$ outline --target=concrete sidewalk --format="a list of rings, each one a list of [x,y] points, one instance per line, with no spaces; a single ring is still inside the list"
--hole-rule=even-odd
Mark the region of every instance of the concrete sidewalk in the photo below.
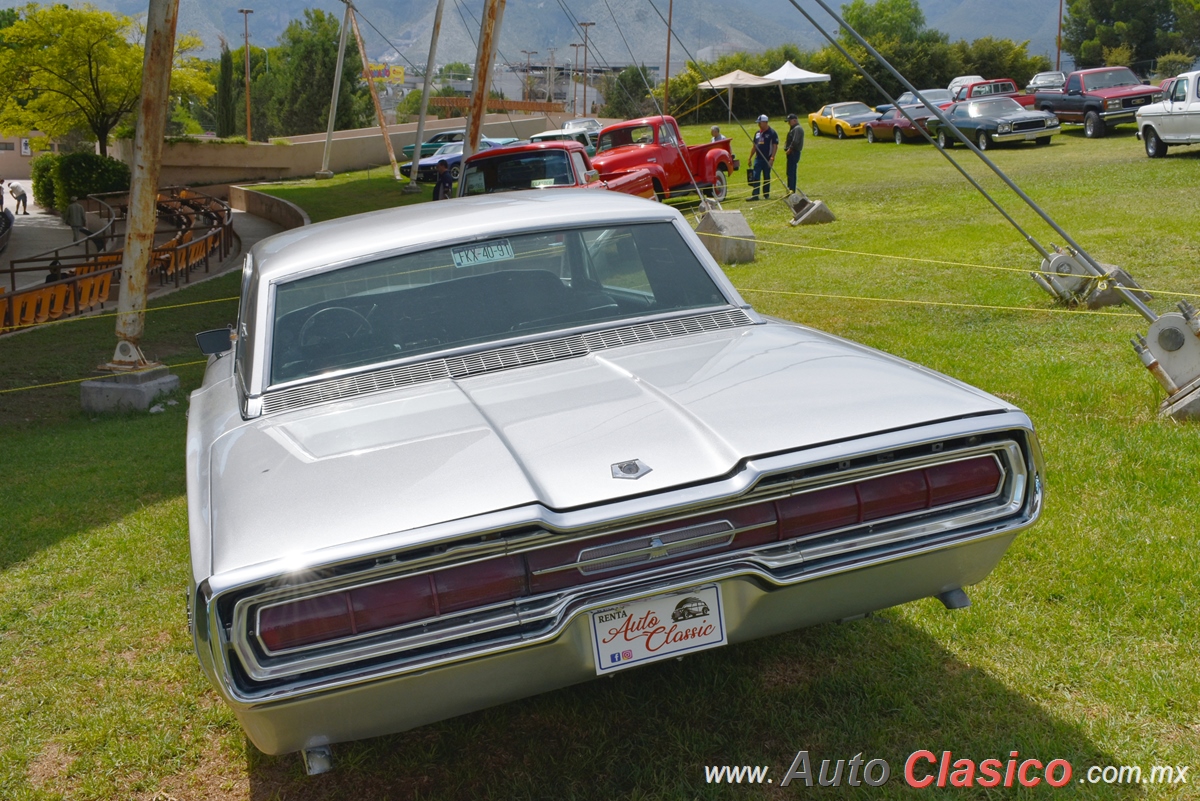
[[[73,242],[73,231],[63,222],[57,212],[47,211],[29,200],[29,215],[17,215],[8,246],[0,256],[0,283],[7,292],[13,291],[8,266],[12,260],[28,258],[59,248],[71,246]],[[212,266],[209,273],[191,273],[191,284],[240,267],[242,255],[260,240],[284,230],[281,226],[259,217],[235,209],[233,220],[234,231],[241,244],[240,249],[236,245],[226,262]],[[39,285],[45,282],[48,270],[17,274],[16,289]],[[155,298],[176,291],[173,282],[158,288],[156,280],[152,279],[149,285],[148,297]],[[84,254],[82,239],[75,247],[63,253]],[[189,285],[181,283],[180,287]]]

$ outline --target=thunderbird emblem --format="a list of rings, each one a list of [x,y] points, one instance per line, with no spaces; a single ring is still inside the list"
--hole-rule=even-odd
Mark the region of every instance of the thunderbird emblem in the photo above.
[[[637,459],[613,464],[611,468],[612,477],[616,479],[627,479],[636,480],[647,474],[652,470],[649,466]]]

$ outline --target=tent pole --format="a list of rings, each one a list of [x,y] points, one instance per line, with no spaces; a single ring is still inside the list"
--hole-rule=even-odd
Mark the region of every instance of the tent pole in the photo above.
[[[781,80],[779,87],[781,95],[781,101],[783,105],[783,109],[785,116],[787,113],[786,104],[786,100],[784,96],[783,88],[783,84]]]

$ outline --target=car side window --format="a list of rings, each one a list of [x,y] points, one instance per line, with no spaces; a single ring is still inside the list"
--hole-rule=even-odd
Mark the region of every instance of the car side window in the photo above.
[[[579,181],[585,181],[586,179],[587,168],[582,154],[578,152],[571,152],[571,161],[573,165]]]
[[[672,145],[677,144],[671,128],[668,124],[661,125],[659,130],[660,144],[665,145]]]
[[[1073,75],[1068,81],[1066,86],[1068,92],[1076,92],[1081,90],[1082,84],[1081,77],[1077,75]]]
[[[1188,81],[1185,79],[1178,79],[1172,89],[1172,94],[1171,99],[1174,101],[1186,101],[1188,86]]]
[[[827,106],[822,109],[821,114],[822,116],[826,116],[826,117],[830,116],[831,112],[830,107]]]

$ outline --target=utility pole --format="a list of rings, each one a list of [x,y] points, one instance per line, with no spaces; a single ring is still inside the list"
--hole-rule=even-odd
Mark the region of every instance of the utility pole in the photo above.
[[[574,50],[574,64],[571,76],[571,83],[573,88],[572,105],[572,112],[573,116],[579,116],[578,111],[578,93],[576,83],[574,79],[578,69],[579,48],[583,47],[583,43],[571,43],[571,46]]]
[[[548,48],[550,57],[549,72],[549,77],[547,86],[546,103],[553,102],[553,96],[554,85],[556,81],[556,77],[554,56],[557,48]]]
[[[584,44],[583,96],[583,107],[584,105],[583,115],[586,117],[589,113],[587,102],[588,70],[588,29],[596,24],[593,22],[580,22],[578,26],[583,28],[585,37]]]
[[[667,41],[664,86],[664,90],[663,113],[669,115],[669,88],[670,66],[670,59],[672,28],[673,10],[673,0],[669,0]]]
[[[532,55],[538,54],[538,51],[521,50],[521,52],[527,56],[526,70],[524,80],[524,85],[523,100],[530,100],[532,96],[532,88],[530,64]]]
[[[393,173],[394,180],[399,181],[401,177],[391,141],[387,125],[372,75],[369,61],[357,20],[353,4],[348,0],[344,0],[348,7],[353,30],[363,66],[364,73],[376,113],[386,150]]]
[[[348,32],[350,25],[352,5],[347,4],[340,32],[338,56],[336,63],[331,103],[328,115],[326,138],[322,161],[322,168],[314,175],[318,179],[332,178],[333,174],[329,167],[339,94],[344,62],[344,56]]]
[[[410,183],[404,188],[403,192],[419,192],[417,165],[421,158],[424,133],[424,128],[439,37],[444,5],[445,0],[438,0],[435,13],[428,59],[423,83],[422,96],[419,113],[415,140],[410,170]]]
[[[239,9],[237,12],[242,14],[244,18],[244,59],[246,134],[247,141],[252,141],[251,122],[250,77],[250,57],[248,39],[248,16],[254,11],[249,9]]]
[[[1058,27],[1058,33],[1056,41],[1057,50],[1056,53],[1056,71],[1061,71],[1062,30],[1063,10],[1063,0],[1059,0]]]
[[[480,35],[477,50],[477,62],[474,74],[466,137],[463,150],[463,164],[478,148],[491,79],[492,68],[506,0],[485,0],[482,16]]]
[[[141,97],[134,139],[131,188],[122,263],[122,286],[118,301],[116,327],[117,345],[109,369],[127,371],[149,366],[139,347],[144,328],[148,268],[152,255],[157,217],[157,200],[162,147],[169,101],[169,84],[173,59],[179,0],[149,0]]]

